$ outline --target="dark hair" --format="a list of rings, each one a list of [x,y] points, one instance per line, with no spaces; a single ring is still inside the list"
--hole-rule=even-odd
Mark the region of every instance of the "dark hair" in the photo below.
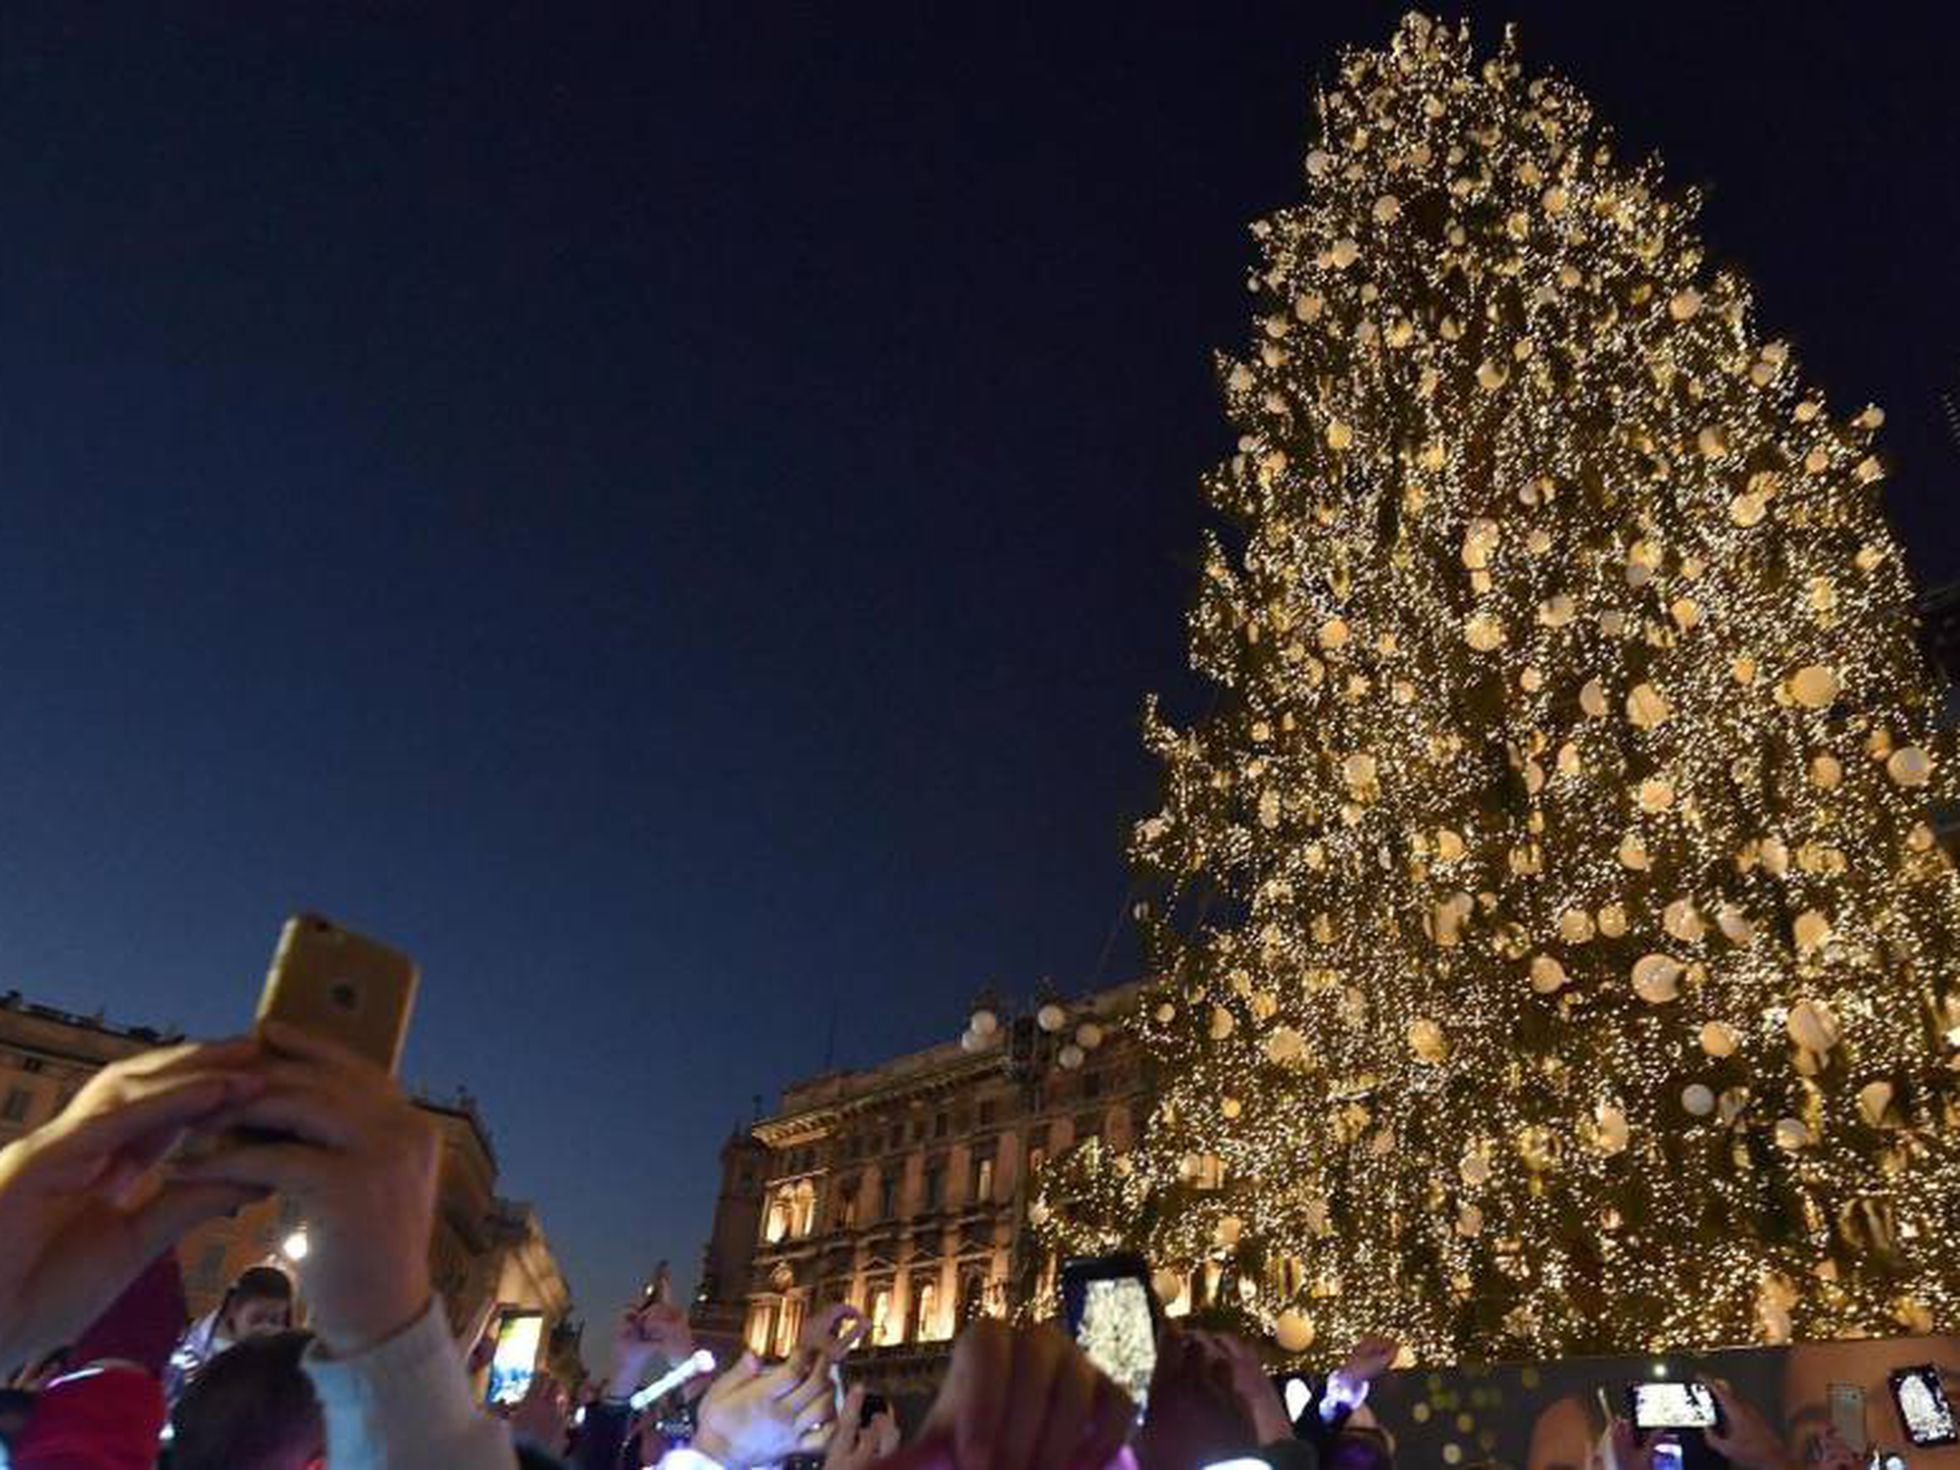
[[[299,1362],[312,1336],[303,1332],[285,1332],[242,1342],[213,1357],[189,1384],[172,1413],[172,1470],[287,1470],[293,1463],[324,1454],[325,1430],[320,1404]]]
[[[1386,1435],[1373,1428],[1350,1426],[1340,1430],[1323,1454],[1322,1463],[1330,1470],[1390,1470],[1394,1462]]]
[[[274,1266],[260,1265],[248,1268],[236,1278],[226,1296],[226,1306],[245,1300],[270,1300],[291,1302],[294,1295],[292,1280],[285,1272]]]

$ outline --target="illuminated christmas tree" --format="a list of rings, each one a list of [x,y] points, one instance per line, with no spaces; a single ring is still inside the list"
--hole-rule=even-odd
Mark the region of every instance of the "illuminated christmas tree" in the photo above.
[[[1510,46],[1479,62],[1467,33],[1410,16],[1385,51],[1348,54],[1321,98],[1304,202],[1257,223],[1253,347],[1220,369],[1238,446],[1206,488],[1230,529],[1209,543],[1191,627],[1191,660],[1221,690],[1215,709],[1187,728],[1148,711],[1148,742],[1165,764],[1163,809],[1137,826],[1133,857],[1160,894],[1141,913],[1160,984],[1136,1021],[1164,1076],[1164,1102],[1134,1154],[1084,1150],[1051,1174],[1035,1213],[1058,1249],[1139,1247],[1159,1266],[1167,1295],[1185,1288],[1298,1351],[1342,1351],[1363,1331],[1395,1333],[1425,1362],[1960,1329],[1960,886],[1927,816],[1954,788],[1914,630],[1908,572],[1881,510],[1876,408],[1835,417],[1782,342],[1757,334],[1747,282],[1706,262],[1693,199],[1664,194],[1656,163],[1621,164],[1586,101],[1562,79],[1525,77]]]

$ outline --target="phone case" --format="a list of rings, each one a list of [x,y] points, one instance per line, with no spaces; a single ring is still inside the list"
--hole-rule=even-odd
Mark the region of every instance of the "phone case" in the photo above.
[[[396,1070],[405,1041],[418,979],[417,966],[405,955],[379,942],[342,928],[316,915],[302,914],[289,919],[281,933],[257,1012],[258,1021],[274,1020],[331,1039],[391,1072]]]

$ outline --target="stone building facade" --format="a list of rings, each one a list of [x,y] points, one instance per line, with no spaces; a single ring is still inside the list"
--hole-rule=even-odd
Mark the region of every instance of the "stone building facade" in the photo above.
[[[810,1312],[846,1301],[868,1317],[871,1336],[853,1361],[871,1384],[902,1395],[932,1381],[959,1326],[978,1315],[1047,1314],[1053,1293],[1052,1263],[1036,1259],[1027,1224],[1030,1176],[1042,1163],[1093,1133],[1118,1149],[1129,1147],[1149,1110],[1151,1083],[1142,1053],[1121,1027],[1137,987],[1124,985],[1072,1004],[1066,1029],[1044,1042],[1032,1017],[1007,1022],[990,1045],[974,1051],[952,1042],[865,1069],[824,1074],[787,1087],[778,1109],[724,1149],[722,1189],[697,1314],[737,1330],[745,1344],[767,1357],[786,1353]],[[1071,1067],[1054,1061],[1056,1047],[1086,1024],[1101,1040]]]

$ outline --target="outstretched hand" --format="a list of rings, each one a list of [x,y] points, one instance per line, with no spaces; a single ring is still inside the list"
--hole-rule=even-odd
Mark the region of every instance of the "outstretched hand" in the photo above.
[[[927,1466],[949,1460],[961,1470],[1103,1470],[1123,1445],[1136,1413],[1128,1396],[1090,1363],[1073,1341],[1051,1324],[1020,1331],[988,1318],[971,1323],[956,1343],[949,1369],[908,1463]]]
[[[849,1390],[840,1409],[836,1428],[824,1461],[824,1470],[867,1470],[896,1451],[901,1440],[895,1417],[889,1408],[879,1412],[867,1422],[862,1422],[865,1389],[860,1385]]]
[[[1291,1438],[1291,1426],[1283,1405],[1248,1344],[1232,1336],[1167,1326],[1159,1338],[1157,1364],[1150,1383],[1150,1413],[1135,1445],[1142,1470],[1175,1470],[1251,1454],[1262,1446]]]
[[[158,1255],[195,1224],[249,1203],[264,1191],[246,1182],[188,1180],[163,1162],[188,1131],[215,1126],[263,1092],[263,1081],[245,1069],[257,1051],[250,1038],[221,1043],[163,1048],[112,1063],[89,1080],[57,1118],[0,1150],[0,1236],[8,1245],[0,1257],[0,1363],[19,1362],[72,1339]]]
[[[745,1470],[776,1463],[792,1453],[826,1451],[830,1438],[834,1405],[828,1360],[797,1358],[765,1369],[752,1353],[744,1353],[732,1368],[714,1381],[700,1401],[695,1447],[727,1470]]]

